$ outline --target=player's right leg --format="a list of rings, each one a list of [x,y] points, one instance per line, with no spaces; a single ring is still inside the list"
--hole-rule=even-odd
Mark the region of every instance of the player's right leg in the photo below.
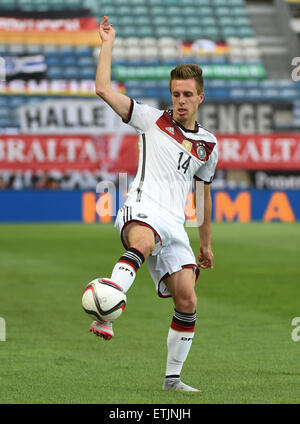
[[[108,279],[119,285],[125,293],[129,290],[135,279],[138,270],[153,250],[155,245],[155,237],[152,229],[147,226],[134,222],[129,222],[122,233],[122,237],[125,241],[128,248],[126,252],[124,252],[114,267],[110,278]],[[90,331],[106,340],[110,340],[114,335],[112,327],[112,322],[98,321],[93,321],[90,327]]]

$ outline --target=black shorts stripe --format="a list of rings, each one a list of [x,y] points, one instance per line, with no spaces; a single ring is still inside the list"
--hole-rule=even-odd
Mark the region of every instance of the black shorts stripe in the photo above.
[[[144,181],[145,175],[146,157],[146,138],[144,132],[142,135],[142,163],[141,176],[139,184],[137,190],[137,202],[139,202],[141,201],[141,197],[142,191],[141,191]]]

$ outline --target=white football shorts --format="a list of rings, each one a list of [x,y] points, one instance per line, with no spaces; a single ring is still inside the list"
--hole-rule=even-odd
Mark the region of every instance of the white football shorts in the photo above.
[[[190,244],[188,236],[182,223],[177,222],[174,217],[168,213],[163,211],[155,204],[146,202],[131,202],[125,204],[118,212],[115,223],[115,227],[120,234],[122,242],[127,251],[129,247],[124,232],[124,230],[129,223],[136,222],[149,227],[155,232],[155,247],[152,253],[147,260],[148,268],[151,276],[155,284],[158,295],[163,298],[171,296],[169,291],[163,279],[184,268],[193,268],[195,273],[195,280],[199,275],[199,270],[196,264],[195,257]]]

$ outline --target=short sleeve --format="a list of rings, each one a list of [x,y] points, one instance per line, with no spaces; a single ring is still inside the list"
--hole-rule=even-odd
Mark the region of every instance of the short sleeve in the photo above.
[[[164,112],[146,104],[140,103],[135,100],[131,99],[131,103],[128,115],[126,119],[122,121],[134,127],[138,131],[144,132],[152,126],[163,113]]]
[[[205,164],[201,166],[197,172],[194,177],[197,179],[204,181],[206,183],[211,183],[213,180],[215,173],[218,160],[218,148],[217,143],[216,143],[213,150],[210,155],[209,159]]]

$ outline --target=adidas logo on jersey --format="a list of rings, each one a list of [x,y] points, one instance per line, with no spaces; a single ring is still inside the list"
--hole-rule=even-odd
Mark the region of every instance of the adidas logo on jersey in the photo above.
[[[166,130],[173,135],[174,135],[175,131],[174,132],[174,127],[166,127]]]

